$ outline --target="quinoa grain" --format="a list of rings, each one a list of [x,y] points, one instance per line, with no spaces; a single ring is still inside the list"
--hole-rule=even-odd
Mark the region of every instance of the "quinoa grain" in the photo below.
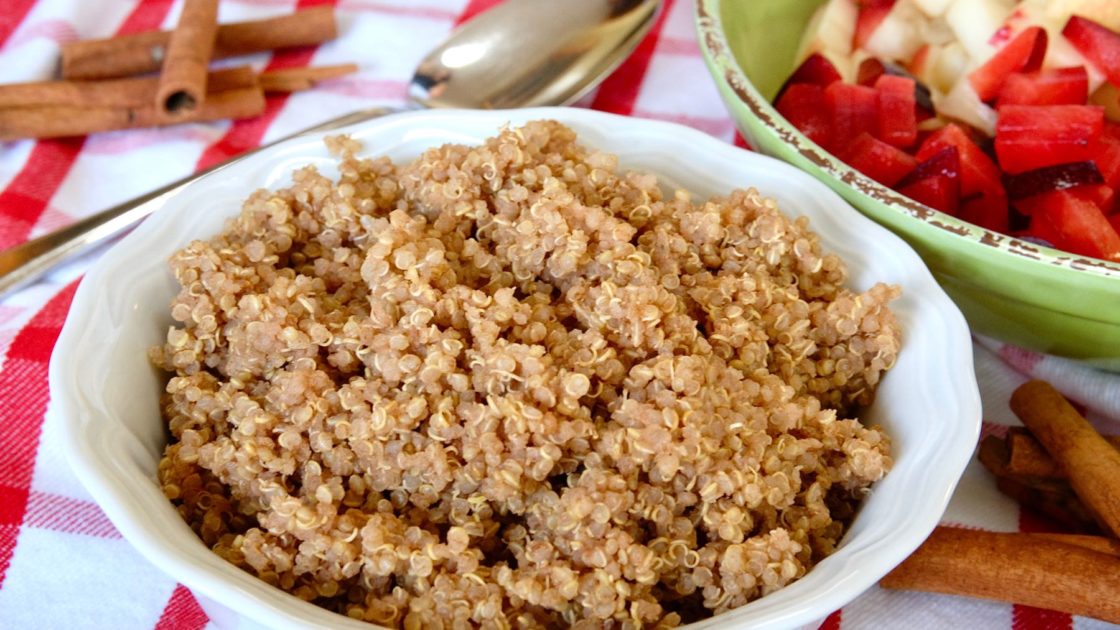
[[[162,408],[172,436],[157,471],[165,493],[204,542],[222,557],[281,589],[352,618],[392,627],[670,627],[730,610],[793,582],[834,549],[861,497],[891,466],[888,437],[854,419],[900,351],[899,327],[887,306],[899,290],[880,284],[859,295],[844,287],[846,269],[837,257],[823,253],[805,218],[790,219],[752,189],[700,202],[683,190],[665,197],[654,175],[619,172],[616,157],[580,147],[570,128],[544,121],[505,130],[479,147],[441,145],[407,165],[357,157],[358,144],[344,137],[328,142],[341,159],[339,182],[304,167],[287,190],[254,192],[218,237],[190,244],[170,259],[181,289],[169,308],[176,323],[150,357],[170,375]]]

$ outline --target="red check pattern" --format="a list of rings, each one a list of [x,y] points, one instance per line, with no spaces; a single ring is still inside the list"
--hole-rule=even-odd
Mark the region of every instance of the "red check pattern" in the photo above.
[[[0,628],[145,628],[195,630],[213,625],[189,589],[155,570],[127,544],[65,466],[50,406],[47,377],[49,359],[86,262],[66,269],[0,303]],[[501,0],[335,0],[343,24],[340,39],[320,47],[256,56],[254,63],[271,68],[362,61],[362,72],[307,93],[269,99],[265,114],[250,120],[96,135],[89,138],[0,144],[0,248],[17,244],[34,235],[213,164],[326,117],[373,104],[400,105],[415,62],[452,28]],[[667,0],[653,31],[607,80],[576,106],[683,123],[744,147],[704,68],[691,26],[692,2]],[[173,25],[180,3],[169,0],[83,4],[66,0],[10,0],[0,3],[0,82],[48,77],[19,74],[30,61],[57,54],[59,42]],[[1034,630],[1104,627],[1099,622],[1032,608],[922,594],[894,593],[875,588],[820,622],[822,630],[969,626]],[[984,433],[1000,433],[1016,422],[1005,404],[1011,390],[1029,376],[1046,378],[1087,408],[1091,420],[1107,431],[1120,433],[1120,378],[1086,369],[1068,362],[977,338],[976,363],[988,415]],[[1019,510],[996,491],[993,482],[973,463],[944,518],[946,523],[1005,531],[1037,531],[1049,525]],[[311,0],[222,0],[221,20],[230,21],[263,17],[322,2]]]

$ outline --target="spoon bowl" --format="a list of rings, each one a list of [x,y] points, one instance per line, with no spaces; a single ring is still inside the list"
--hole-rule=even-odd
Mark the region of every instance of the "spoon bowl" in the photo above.
[[[409,88],[410,99],[425,107],[445,107],[475,109],[493,109],[570,104],[585,94],[619,65],[633,50],[652,26],[661,6],[660,0],[585,0],[573,2],[558,2],[554,0],[523,0],[501,4],[462,26],[420,62]]]

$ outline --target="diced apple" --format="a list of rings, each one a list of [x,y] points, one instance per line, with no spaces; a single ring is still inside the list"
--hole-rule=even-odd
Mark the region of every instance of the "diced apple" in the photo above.
[[[953,2],[953,0],[913,0],[913,4],[926,15],[930,17],[937,17],[942,16]]]
[[[938,112],[946,117],[954,119],[972,126],[989,136],[994,135],[998,116],[996,111],[982,102],[968,81],[959,81],[948,94],[942,95],[934,92],[934,103]]]
[[[897,62],[907,62],[917,53],[924,43],[921,37],[922,23],[928,19],[910,3],[901,1],[894,4],[867,41],[863,48],[870,53],[882,59]]]
[[[955,41],[955,34],[943,18],[932,18],[921,23],[921,31],[920,35],[925,43],[936,45],[945,45]]]
[[[859,10],[853,42],[853,48],[860,48],[865,45],[889,13],[896,0],[857,0]]]
[[[1060,28],[1073,15],[1085,16],[1114,30],[1120,30],[1120,4],[1114,0],[1022,0],[1020,7],[1028,7],[1037,15],[1039,20],[1056,25]]]
[[[858,8],[854,0],[828,0],[813,16],[803,36],[795,62],[799,64],[813,53],[822,53],[835,63],[833,55],[846,56],[852,52],[852,46],[858,14]]]
[[[956,0],[944,15],[946,21],[976,64],[982,63],[995,53],[997,46],[993,45],[992,38],[1003,25],[1014,9],[1014,4],[1008,0]]]
[[[949,93],[961,79],[969,68],[970,60],[967,52],[958,41],[938,49],[928,76],[921,78],[934,89],[944,94]]]

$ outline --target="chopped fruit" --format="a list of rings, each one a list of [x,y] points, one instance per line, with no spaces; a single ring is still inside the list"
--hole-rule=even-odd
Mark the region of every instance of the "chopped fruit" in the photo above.
[[[910,3],[899,1],[894,4],[874,29],[871,35],[862,48],[873,55],[888,61],[903,62],[910,60],[924,43],[921,34],[925,16]]]
[[[779,113],[814,142],[823,147],[828,147],[830,143],[830,132],[831,124],[827,109],[823,106],[824,98],[824,88],[818,85],[806,84],[794,84],[789,86],[781,97],[776,106]]]
[[[958,151],[955,147],[948,147],[920,164],[897,184],[897,190],[908,197],[948,214],[957,215],[960,193],[960,163]]]
[[[1061,32],[1086,59],[1107,76],[1108,80],[1114,84],[1120,85],[1120,34],[1094,21],[1075,15],[1070,18]]]
[[[923,142],[916,156],[919,161],[927,160],[946,148],[953,147],[957,149],[960,163],[961,187],[961,195],[968,198],[978,194],[993,196],[1003,196],[1003,189],[999,168],[959,125],[950,124],[930,134]]]
[[[814,15],[807,28],[800,44],[797,59],[802,60],[814,53],[828,53],[847,56],[851,53],[858,13],[858,8],[854,0],[828,0]]]
[[[1061,236],[1043,213],[1038,213],[1031,216],[1028,231],[1028,235],[1047,244],[1051,247],[1058,248],[1060,247]]]
[[[1010,175],[1005,178],[1005,185],[1009,198],[1014,201],[1052,192],[1085,186],[1103,184],[1104,180],[1095,163],[1091,161],[1085,162],[1069,163],[1046,167],[1014,175]]]
[[[1046,219],[1058,235],[1057,246],[1068,251],[1087,256],[1116,261],[1120,260],[1120,236],[1110,223],[1102,211],[1094,202],[1067,191],[1060,191],[1045,194],[1046,199],[1039,206],[1038,214]]]
[[[876,181],[887,186],[893,186],[916,167],[917,161],[914,157],[889,144],[864,133],[857,138],[842,157],[847,164]]]
[[[993,101],[999,94],[1004,81],[1010,74],[1020,72],[1034,72],[1041,67],[1046,52],[1048,37],[1046,31],[1040,27],[1031,27],[1018,34],[984,64],[969,75],[969,80],[973,88],[983,102]]]
[[[1000,91],[997,103],[997,109],[1009,105],[1084,105],[1088,98],[1088,74],[1083,66],[1062,68],[1031,73],[1013,73],[1006,78]]]
[[[878,93],[870,87],[840,83],[834,83],[825,88],[824,95],[825,108],[831,120],[832,126],[830,132],[832,144],[838,147],[846,146],[862,133],[876,134],[878,127]]]
[[[815,52],[806,59],[786,82],[787,86],[794,84],[811,84],[818,85],[823,87],[842,80],[841,74],[833,64],[823,55]]]
[[[878,138],[895,147],[906,148],[912,146],[917,141],[917,118],[915,92],[915,83],[913,79],[885,74],[877,79],[874,86],[878,94]]]
[[[938,17],[945,13],[945,12],[954,0],[914,0],[914,4],[924,13],[930,17]]]
[[[1092,106],[1062,105],[1050,106],[1034,106],[1012,105],[999,110],[995,145],[1000,165],[1006,172],[1014,174],[1063,163],[1087,161],[1092,158],[1093,141],[1103,132],[1103,108]]]
[[[886,67],[884,63],[877,59],[872,57],[861,62],[857,70],[856,83],[866,86],[873,86],[878,79],[886,73]]]
[[[1005,233],[1009,232],[1009,215],[1007,198],[1002,194],[980,194],[964,201],[960,205],[959,218],[995,232]]]
[[[1114,189],[1120,189],[1120,137],[1105,134],[1098,138],[1095,144],[1093,152],[1093,159],[1105,182]]]
[[[1103,184],[1088,184],[1080,186],[1068,188],[1062,190],[1080,199],[1094,204],[1104,212],[1108,213],[1112,209],[1115,197],[1113,189]],[[1033,216],[1044,211],[1046,204],[1050,202],[1049,193],[1042,193],[1038,195],[1012,201],[1012,205],[1020,212],[1026,215]]]
[[[1120,87],[1109,83],[1104,83],[1095,91],[1090,95],[1089,100],[1090,104],[1102,106],[1105,110],[1105,115],[1107,119],[1120,125]]]
[[[1012,3],[1004,1],[978,0],[956,0],[946,11],[944,18],[960,42],[968,52],[970,57],[982,62],[992,55],[995,50],[992,42],[993,34],[997,33],[1012,10]]]
[[[854,36],[853,46],[858,49],[864,46],[889,13],[895,0],[858,0],[859,9]]]
[[[934,103],[937,111],[944,116],[967,124],[978,129],[987,135],[994,135],[998,114],[994,109],[982,102],[968,81],[959,81],[947,95],[934,94]]]

